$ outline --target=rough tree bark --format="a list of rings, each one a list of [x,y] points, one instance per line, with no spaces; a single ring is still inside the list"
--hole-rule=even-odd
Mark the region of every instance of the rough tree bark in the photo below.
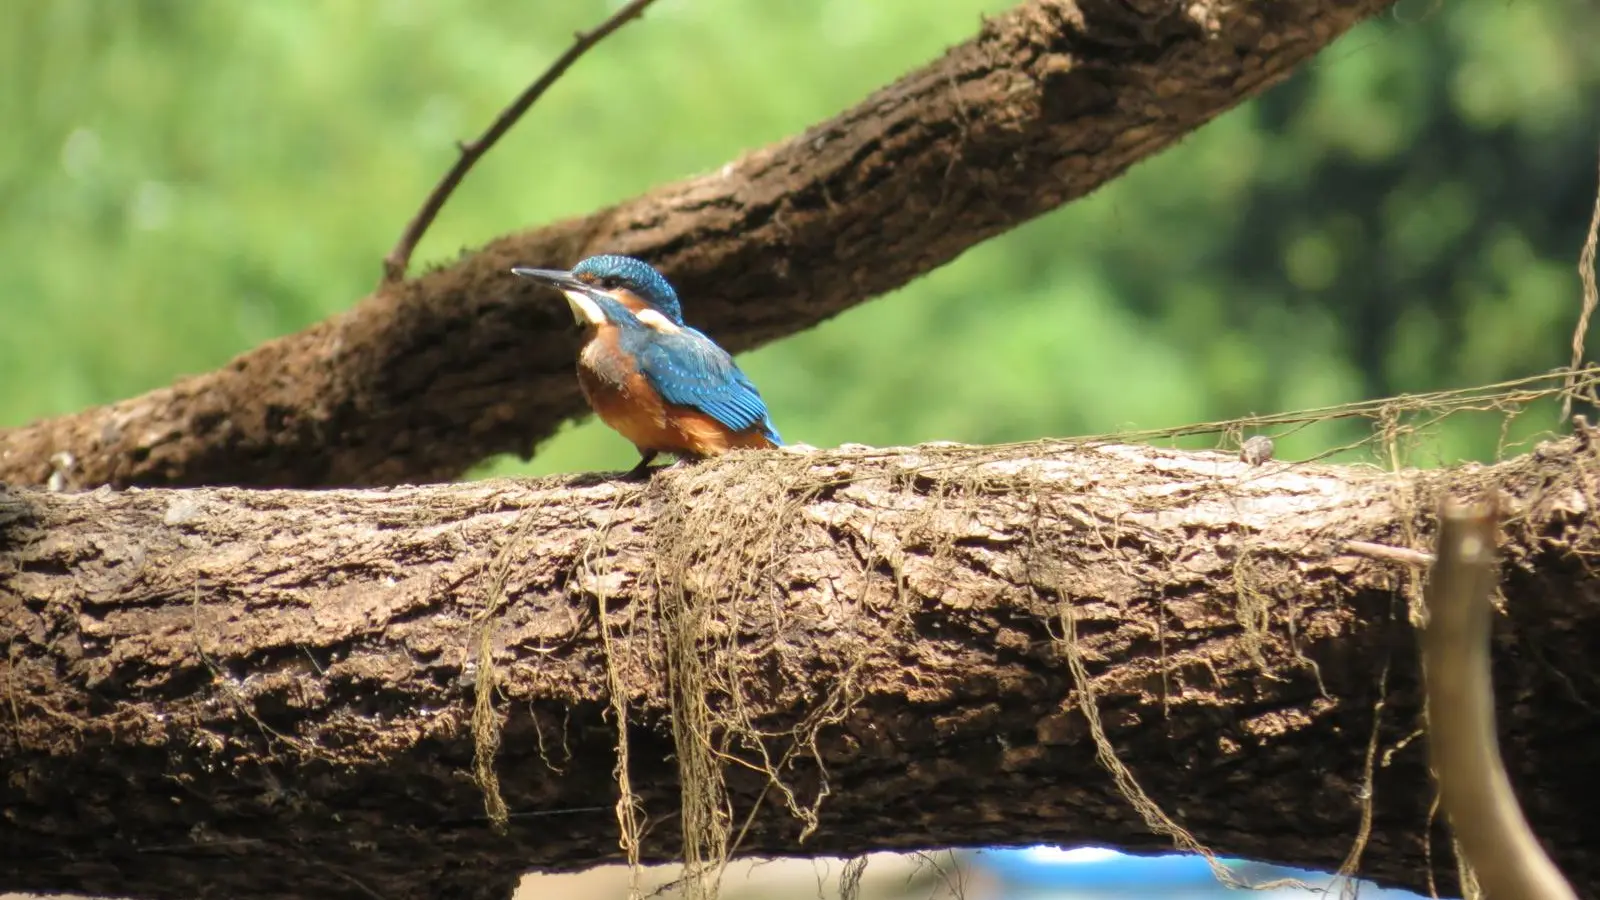
[[[511,265],[567,265],[594,251],[626,252],[651,259],[681,287],[691,319],[736,351],[806,328],[931,270],[974,245],[1089,192],[1290,72],[1357,22],[1389,6],[1393,0],[1080,0],[1032,0],[985,24],[977,37],[834,118],[779,144],[753,152],[714,173],[672,184],[598,213],[497,240],[452,265],[374,295],[340,316],[241,355],[226,367],[129,400],[0,433],[0,482],[42,484],[58,471],[70,484],[316,486],[376,485],[449,479],[495,453],[525,453],[583,407],[570,373],[575,340],[558,305],[506,274]]]
[[[1437,497],[1499,488],[1509,513],[1496,661],[1505,755],[1533,825],[1583,894],[1595,891],[1600,818],[1572,782],[1600,752],[1600,733],[1587,725],[1600,687],[1587,660],[1600,631],[1594,569],[1597,450],[1572,438],[1492,467],[1387,473],[1115,445],[748,454],[661,475],[645,486],[589,478],[317,493],[222,490],[10,494],[0,507],[0,607],[8,652],[0,705],[2,889],[153,897],[501,897],[524,868],[569,869],[619,857],[613,696],[626,699],[631,777],[648,818],[642,856],[661,860],[678,852],[680,795],[672,716],[694,716],[740,760],[759,763],[752,727],[802,807],[826,784],[818,829],[797,846],[801,824],[751,767],[725,766],[735,821],[760,803],[741,852],[855,853],[874,849],[1044,841],[1163,848],[1100,765],[1068,659],[1084,662],[1113,748],[1164,811],[1218,852],[1334,869],[1352,847],[1369,797],[1373,822],[1360,873],[1422,889],[1431,792],[1417,729],[1420,693],[1410,610],[1418,569],[1351,553],[1347,540],[1426,548]],[[472,710],[480,671],[495,674],[494,708],[506,716],[495,766],[512,818],[504,836],[490,830],[473,770]],[[1445,891],[1453,882],[1447,842],[1434,822],[1431,866]],[[691,676],[709,704],[692,710],[670,701]],[[481,623],[490,622],[490,670],[477,666]],[[818,726],[814,745],[783,736],[798,723]],[[606,596],[605,630],[589,615]],[[1069,607],[1077,641],[1061,640]]]

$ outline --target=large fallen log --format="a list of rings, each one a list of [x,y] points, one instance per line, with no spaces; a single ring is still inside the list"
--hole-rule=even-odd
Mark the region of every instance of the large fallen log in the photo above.
[[[525,869],[572,869],[619,858],[618,714],[623,714],[640,858],[675,858],[685,808],[734,834],[751,814],[737,853],[814,853],[1045,841],[1165,849],[1176,825],[1216,852],[1331,869],[1344,862],[1370,813],[1359,874],[1424,890],[1430,869],[1448,891],[1454,869],[1441,823],[1432,822],[1411,614],[1439,495],[1499,490],[1509,514],[1495,660],[1504,756],[1532,825],[1579,888],[1596,883],[1599,817],[1572,780],[1600,751],[1589,653],[1600,633],[1594,570],[1597,455],[1577,437],[1493,466],[1396,473],[1109,444],[741,454],[634,484],[590,477],[351,491],[154,490],[8,493],[0,504],[0,607],[7,650],[0,708],[0,889],[150,897],[501,897]],[[509,810],[504,834],[491,826],[495,797]],[[1106,749],[1134,779],[1112,779]]]

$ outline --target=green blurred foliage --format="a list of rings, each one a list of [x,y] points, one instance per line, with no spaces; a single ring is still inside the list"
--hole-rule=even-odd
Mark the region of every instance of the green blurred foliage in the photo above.
[[[980,247],[901,290],[743,358],[788,439],[820,446],[948,440],[994,442],[1164,426],[1502,380],[1562,366],[1580,297],[1575,262],[1594,197],[1600,118],[1600,10],[1586,0],[1408,0],[1392,14],[1358,28],[1283,85],[1230,113],[1096,194]],[[218,365],[255,344],[346,308],[374,285],[382,256],[455,151],[571,39],[615,4],[377,1],[350,4],[12,0],[0,13],[0,426],[112,401]],[[498,234],[594,209],[665,181],[694,175],[827,117],[970,34],[1005,0],[845,0],[760,4],[727,0],[665,0],[583,60],[465,181],[418,252],[418,263],[445,260]],[[587,421],[550,440],[531,463],[499,462],[486,472],[538,472],[627,467],[635,455],[620,438]],[[1502,422],[1491,415],[1449,426],[1418,463],[1494,454]],[[1365,426],[1347,422],[1280,441],[1280,456],[1305,456],[1354,439]],[[1513,437],[1554,424],[1548,408],[1518,423]]]

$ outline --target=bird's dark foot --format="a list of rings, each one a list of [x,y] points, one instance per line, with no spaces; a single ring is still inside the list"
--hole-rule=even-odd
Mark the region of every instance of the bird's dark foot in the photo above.
[[[622,476],[622,480],[639,482],[646,481],[652,476],[658,467],[653,467],[647,462],[641,462]]]
[[[630,481],[642,481],[647,480],[654,473],[651,464],[658,454],[652,451],[643,454],[640,461],[635,467],[624,474],[623,479]]]
[[[641,462],[623,476],[624,480],[637,481],[647,481],[657,473],[665,471],[677,471],[702,461],[703,457],[691,455],[677,455],[674,462],[661,466],[650,466],[653,457],[641,460]]]

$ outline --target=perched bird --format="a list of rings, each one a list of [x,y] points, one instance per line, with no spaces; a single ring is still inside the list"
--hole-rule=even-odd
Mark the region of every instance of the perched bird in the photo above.
[[[716,456],[736,448],[774,448],[783,444],[757,389],[724,349],[684,322],[676,292],[658,271],[638,259],[615,255],[600,255],[585,259],[570,271],[515,268],[511,272],[561,290],[577,322],[587,329],[577,365],[578,382],[590,406],[607,425],[635,444],[642,460],[626,477],[642,477],[659,453],[672,453],[685,460]]]

